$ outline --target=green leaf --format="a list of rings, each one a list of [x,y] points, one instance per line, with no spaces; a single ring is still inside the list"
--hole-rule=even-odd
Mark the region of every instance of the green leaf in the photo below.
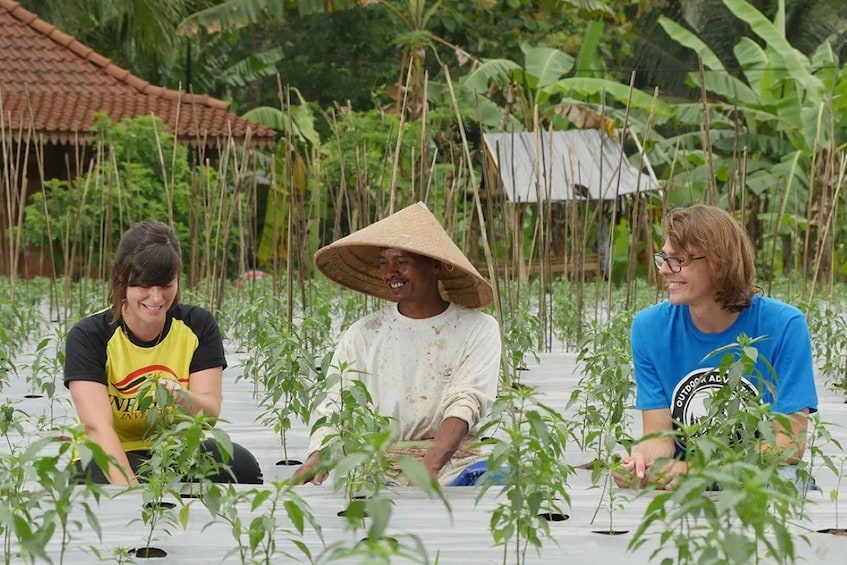
[[[632,89],[628,86],[611,80],[586,77],[563,78],[548,88],[568,96],[598,95],[605,92],[607,96],[623,104],[631,100],[631,107],[648,112],[653,108],[654,102],[653,96],[637,89]],[[658,115],[666,117],[673,115],[673,108],[668,104],[656,98],[655,103],[655,110]]]
[[[760,100],[756,93],[752,90],[745,83],[723,71],[705,71],[702,76],[698,73],[692,74],[692,80],[698,85],[704,85],[706,90],[724,98],[729,101],[745,106],[754,106],[759,104]]]
[[[188,528],[187,527],[190,515],[190,504],[183,504],[180,510],[179,515],[179,522],[181,526],[184,530]]]
[[[773,86],[769,81],[763,80],[767,77],[771,77],[771,73],[766,73],[766,69],[770,69],[770,64],[766,52],[756,43],[751,39],[746,37],[742,37],[734,48],[734,53],[744,73],[750,87],[752,91],[756,93],[760,99],[771,101],[773,94],[771,90]]]
[[[698,37],[693,33],[665,16],[661,16],[658,21],[667,34],[679,44],[693,50],[699,56],[703,63],[704,68],[717,71],[721,70],[725,72],[725,66],[709,47]]]
[[[394,502],[381,496],[376,496],[368,499],[365,504],[367,515],[371,520],[368,532],[368,539],[375,540],[384,536],[391,518]]]
[[[251,522],[248,530],[249,546],[254,551],[265,537],[266,531],[265,516],[256,516]]]
[[[593,75],[599,78],[602,76],[604,63],[602,57],[599,56],[598,51],[599,44],[604,32],[604,22],[600,20],[591,20],[586,27],[575,63],[577,71],[581,76],[589,76]]]
[[[299,504],[292,500],[285,500],[283,505],[288,517],[298,532],[298,533],[302,534],[305,527],[305,518],[303,510]]]
[[[537,79],[537,83],[534,88],[542,89],[554,83],[567,73],[573,68],[574,60],[571,56],[557,49],[546,47],[534,47],[522,46],[525,56],[525,71]]]
[[[459,81],[460,88],[471,93],[476,92],[483,95],[487,93],[491,82],[498,84],[506,84],[511,81],[512,75],[514,72],[523,70],[518,63],[506,59],[491,59],[486,61]]]
[[[724,0],[725,5],[735,16],[749,24],[753,32],[766,42],[775,52],[780,54],[783,58],[792,80],[805,90],[819,90],[823,87],[821,81],[810,72],[810,62],[806,57],[789,43],[785,36],[784,30],[779,29],[760,12],[744,0]]]

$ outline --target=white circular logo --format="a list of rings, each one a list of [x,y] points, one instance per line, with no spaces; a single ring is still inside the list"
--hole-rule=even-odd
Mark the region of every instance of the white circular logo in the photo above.
[[[691,372],[678,382],[672,394],[671,413],[675,428],[679,424],[686,426],[697,424],[709,415],[708,400],[715,391],[723,387],[727,380],[725,375],[721,374],[719,368],[701,368]],[[742,377],[740,384],[756,397],[759,393],[757,389],[747,378]],[[677,447],[684,450],[686,446],[677,438]]]

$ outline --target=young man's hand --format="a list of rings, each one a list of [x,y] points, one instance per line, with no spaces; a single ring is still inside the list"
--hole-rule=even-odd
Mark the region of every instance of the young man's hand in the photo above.
[[[631,455],[622,455],[620,463],[613,471],[613,477],[619,488],[644,488],[650,484],[655,484],[659,489],[670,490],[675,489],[678,485],[679,476],[688,472],[689,468],[686,462],[673,459],[660,459],[658,465],[642,452],[636,450]]]

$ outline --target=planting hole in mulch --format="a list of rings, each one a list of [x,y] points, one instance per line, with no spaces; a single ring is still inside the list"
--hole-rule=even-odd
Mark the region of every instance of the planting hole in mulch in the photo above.
[[[277,466],[293,466],[298,465],[296,466],[302,465],[303,462],[299,460],[295,459],[284,459],[279,461],[278,461],[274,464]]]
[[[351,501],[347,508],[337,512],[337,516],[342,517],[346,517],[349,513],[352,508],[352,515],[358,518],[368,518],[369,516],[365,508],[365,503],[360,501],[368,500],[366,499],[370,498],[366,495],[355,495],[351,497]]]
[[[347,516],[347,509],[344,509],[337,512],[337,516],[339,517],[343,517]],[[364,510],[361,517],[365,518],[369,517],[368,513]]]
[[[149,558],[163,558],[167,556],[167,552],[162,549],[154,547],[142,547],[138,548],[130,549],[128,553],[135,556],[136,558],[140,558],[144,559]]]
[[[553,522],[558,522],[565,521],[569,519],[569,515],[556,512],[546,512],[538,515],[548,521]]]
[[[154,509],[158,506],[159,508],[166,509],[170,509],[175,508],[176,504],[171,502],[165,501],[155,503],[157,502],[149,502],[144,505],[145,508],[150,509]]]
[[[629,530],[593,530],[592,533],[604,535],[614,536],[623,535],[629,533]]]
[[[818,533],[828,534],[841,537],[847,537],[847,529],[843,528],[826,528],[817,530],[817,534]]]
[[[573,468],[577,469],[588,470],[593,470],[598,462],[596,459],[577,465]],[[599,461],[601,468],[606,468],[606,463],[602,461]]]
[[[389,536],[381,536],[377,538],[377,541],[386,542],[395,552],[399,547],[399,542],[396,538]],[[359,544],[364,545],[368,544],[368,538],[366,537],[359,540]]]
[[[43,398],[43,394],[32,393],[28,393],[30,394],[25,394],[24,397],[26,399],[34,399]]]

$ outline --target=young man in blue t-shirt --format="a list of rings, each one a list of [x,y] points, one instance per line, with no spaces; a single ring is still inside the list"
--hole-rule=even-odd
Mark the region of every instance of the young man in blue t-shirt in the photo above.
[[[728,213],[714,206],[697,205],[669,212],[663,222],[664,245],[661,252],[654,254],[655,263],[669,290],[669,300],[639,312],[634,319],[631,332],[632,350],[637,388],[636,408],[642,411],[643,436],[671,431],[676,423],[691,424],[703,415],[705,398],[723,383],[720,377],[711,379],[719,361],[707,355],[719,348],[734,343],[740,334],[762,339],[755,344],[759,354],[758,372],[769,382],[758,391],[756,383],[746,379],[744,385],[761,395],[763,401],[770,404],[773,412],[790,416],[791,430],[774,420],[775,446],[788,464],[796,464],[803,456],[808,415],[818,410],[810,338],[804,314],[795,307],[757,294],[754,248],[744,228]],[[622,467],[632,475],[615,477],[620,486],[645,486],[652,481],[662,487],[675,487],[679,475],[689,470],[684,458],[684,446],[668,436],[643,438],[630,453],[621,458]]]

